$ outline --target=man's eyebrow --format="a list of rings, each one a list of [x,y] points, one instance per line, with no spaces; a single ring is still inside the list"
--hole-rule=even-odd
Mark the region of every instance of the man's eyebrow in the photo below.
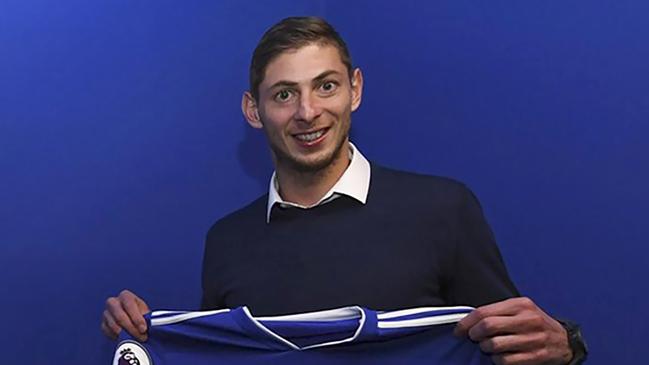
[[[324,79],[332,75],[340,75],[340,72],[339,72],[335,70],[328,70],[323,72],[318,75],[312,80],[312,84],[318,84]],[[281,80],[271,85],[269,89],[273,89],[281,86],[282,87],[293,87],[299,84],[298,83],[293,81],[291,81],[285,80]]]
[[[285,80],[281,80],[271,85],[269,89],[273,89],[281,86],[284,87],[293,87],[299,84],[296,82],[289,81]]]
[[[339,72],[335,70],[328,70],[326,71],[325,71],[320,74],[313,79],[312,84],[316,84],[321,82],[324,79],[331,75],[340,75],[340,72]]]

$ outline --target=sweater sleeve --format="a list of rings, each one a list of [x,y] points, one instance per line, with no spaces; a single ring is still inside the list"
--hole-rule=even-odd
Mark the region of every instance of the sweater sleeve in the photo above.
[[[502,300],[520,295],[510,278],[492,232],[483,214],[481,206],[474,194],[465,187],[462,192],[457,212],[457,236],[454,255],[454,264],[451,270],[449,290],[449,300],[452,304],[478,306]]]
[[[218,256],[216,238],[218,236],[216,232],[216,225],[211,228],[206,237],[202,267],[202,287],[201,310],[207,310],[223,308],[224,306],[221,299],[218,294],[216,289],[217,285],[216,280],[218,279],[218,275],[215,271],[215,267],[214,263]]]

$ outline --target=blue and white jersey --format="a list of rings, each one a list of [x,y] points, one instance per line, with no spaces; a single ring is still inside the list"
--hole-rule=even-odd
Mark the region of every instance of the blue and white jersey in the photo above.
[[[246,364],[361,364],[384,365],[391,364],[457,364],[468,365],[491,364],[489,357],[481,352],[478,346],[467,339],[457,338],[452,334],[455,323],[467,315],[473,308],[469,307],[429,307],[380,312],[356,306],[330,310],[290,315],[266,317],[254,317],[246,307],[209,311],[184,312],[178,311],[155,311],[145,316],[149,327],[149,340],[141,344],[123,331],[113,361],[113,365],[191,365]]]

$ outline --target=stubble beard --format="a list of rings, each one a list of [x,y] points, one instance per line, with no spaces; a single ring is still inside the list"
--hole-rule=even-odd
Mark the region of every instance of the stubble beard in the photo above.
[[[348,140],[349,130],[349,124],[348,122],[344,132],[336,143],[335,148],[329,153],[315,160],[303,160],[296,158],[279,147],[272,144],[270,146],[276,160],[276,164],[286,166],[291,170],[301,174],[318,174],[326,171],[328,167],[332,166],[337,159],[347,155],[344,152],[346,141]]]

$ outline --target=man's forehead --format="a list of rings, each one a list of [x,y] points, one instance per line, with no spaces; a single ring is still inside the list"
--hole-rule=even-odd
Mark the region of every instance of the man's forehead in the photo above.
[[[268,64],[261,87],[266,88],[280,81],[286,81],[298,83],[309,82],[316,78],[324,72],[332,70],[344,75],[347,71],[346,67],[342,61],[341,55],[336,47],[327,44],[321,45],[313,43],[300,48],[284,51]]]

